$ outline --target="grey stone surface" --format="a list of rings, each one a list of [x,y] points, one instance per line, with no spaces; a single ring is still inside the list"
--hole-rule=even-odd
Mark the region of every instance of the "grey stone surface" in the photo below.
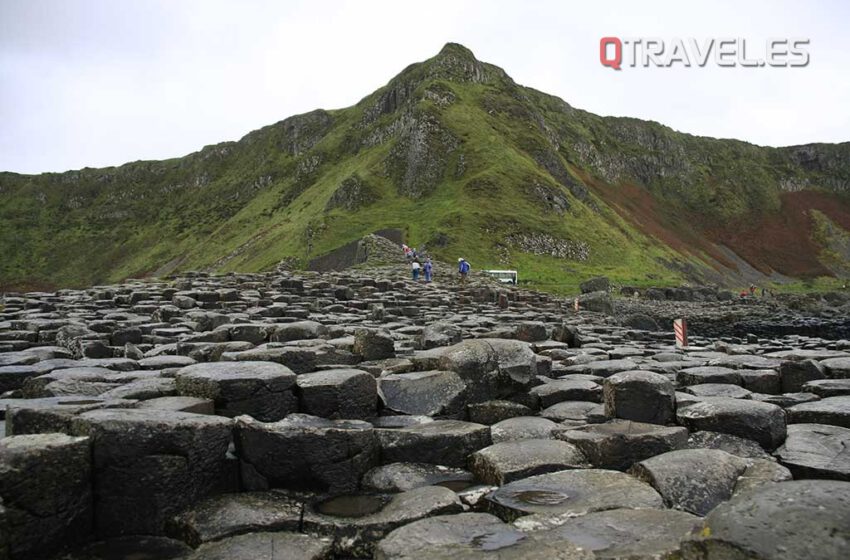
[[[744,369],[739,371],[741,378],[743,388],[755,393],[776,394],[782,392],[782,381],[781,374],[777,371],[773,369],[758,370]]]
[[[732,368],[716,366],[697,366],[699,367],[686,368],[679,370],[676,375],[677,383],[682,386],[696,385],[703,383],[725,383],[738,385],[742,384],[741,374]]]
[[[424,327],[417,338],[418,347],[421,349],[428,349],[456,344],[461,342],[461,329],[451,323],[441,322],[434,322]]]
[[[675,417],[675,389],[673,383],[663,375],[647,371],[628,371],[615,374],[607,378],[604,383],[604,392],[605,412],[608,417],[648,423],[661,424],[670,423]]]
[[[405,414],[456,417],[461,415],[466,402],[466,383],[456,373],[449,371],[432,370],[428,371],[385,375],[378,379],[379,393],[385,407],[392,411]]]
[[[803,360],[799,361],[784,361],[778,370],[781,377],[781,392],[786,393],[791,393],[800,391],[806,382],[814,380],[828,378],[824,369],[816,360]]]
[[[497,558],[503,560],[592,560],[592,552],[580,549],[567,539],[559,539],[553,535],[540,536],[524,533],[502,522],[494,516],[484,513],[463,513],[458,515],[445,515],[416,521],[393,531],[377,545],[374,558],[378,560],[416,560],[424,558],[439,560]]]
[[[543,439],[550,438],[553,430],[558,427],[558,424],[545,418],[537,417],[528,417],[524,416],[504,420],[491,426],[491,435],[493,443],[526,439]]]
[[[423,486],[436,485],[442,485],[452,488],[457,488],[471,485],[473,480],[472,474],[466,470],[424,463],[394,463],[376,467],[367,472],[362,479],[363,490],[384,493],[402,492]]]
[[[166,521],[169,517],[198,500],[222,489],[227,471],[226,453],[231,437],[231,420],[220,417],[150,409],[101,409],[82,413],[72,420],[71,430],[74,434],[87,436],[92,440],[95,511],[95,533],[100,536],[115,536],[127,534],[142,534],[161,535]]]
[[[136,406],[136,401],[120,400],[111,400],[98,397],[50,397],[35,399],[11,399],[6,402],[5,422],[7,435],[19,435],[23,434],[56,432],[69,433],[71,429],[71,422],[75,416],[91,410],[110,408],[131,408]]]
[[[785,412],[779,406],[756,401],[726,398],[711,398],[677,410],[678,421],[692,431],[705,430],[726,433],[755,441],[768,450],[773,450],[784,441],[786,433]]]
[[[333,546],[330,538],[320,538],[298,533],[256,532],[248,534],[233,536],[218,542],[211,543],[201,546],[188,560],[331,560],[333,556]]]
[[[214,400],[206,399],[196,397],[176,396],[169,396],[151,399],[138,403],[138,408],[151,408],[201,414],[215,414]]]
[[[452,420],[439,420],[437,421],[394,430],[381,429],[376,430],[381,448],[381,458],[384,463],[403,462],[421,462],[452,467],[465,467],[470,454],[491,444],[490,430],[488,426],[467,422]]]
[[[560,440],[544,439],[525,439],[498,443],[474,452],[469,459],[470,469],[477,480],[486,484],[501,485],[531,476],[573,468],[585,468],[589,465],[583,453],[575,446]]]
[[[455,492],[469,511],[482,511],[494,486],[471,480],[470,457],[483,478],[496,482],[572,465],[552,450],[571,443],[553,437],[553,430],[579,440],[601,466],[612,460],[624,469],[637,458],[650,463],[693,429],[684,448],[727,451],[748,463],[731,490],[732,499],[789,477],[789,471],[764,451],[782,443],[784,419],[842,424],[799,434],[782,447],[786,463],[804,476],[843,476],[843,401],[848,373],[849,342],[841,339],[843,294],[734,299],[730,293],[709,288],[622,289],[623,299],[592,291],[577,314],[564,298],[497,283],[475,272],[463,287],[437,263],[437,282],[410,283],[396,243],[372,237],[360,249],[390,262],[321,273],[280,270],[254,274],[186,272],[167,279],[132,279],[115,285],[6,295],[0,319],[0,411],[12,434],[59,432],[73,434],[83,414],[120,408],[158,416],[156,420],[135,420],[92,437],[97,512],[113,510],[115,532],[160,532],[160,522],[188,505],[190,511],[209,495],[238,491],[285,493],[299,515],[320,503],[336,509],[338,519],[321,521],[322,531],[342,529],[332,551],[335,556],[368,555],[372,541],[353,518],[370,517],[389,503],[392,494],[434,483]],[[508,545],[497,539],[491,551],[488,538],[436,554],[550,557],[575,552],[574,546],[550,531],[573,514],[536,513],[516,521],[530,532]],[[288,368],[289,386],[279,393],[259,378],[211,381],[217,396],[173,396],[184,369],[241,371],[255,361],[273,369]],[[93,534],[104,555],[186,555],[168,539],[143,540]],[[213,422],[241,413],[242,426],[219,441],[212,426],[193,428],[199,417]],[[668,321],[688,316],[692,329],[689,348],[674,348]],[[653,423],[654,429],[612,429],[613,420]],[[231,390],[232,402],[252,408],[230,408],[221,387]],[[102,554],[89,547],[73,552],[81,557]],[[608,406],[599,401],[602,385],[608,386]],[[279,532],[258,525],[237,531]],[[588,310],[595,303],[612,318]],[[26,399],[36,395],[64,395],[50,398]],[[339,375],[354,368],[364,373]]]
[[[393,340],[388,333],[369,329],[358,329],[355,333],[353,352],[361,356],[363,360],[377,360],[387,358],[391,358],[395,356],[394,344]]]
[[[752,392],[737,385],[717,383],[706,383],[686,387],[681,390],[701,398],[719,397],[741,399],[747,399],[751,397]]]
[[[780,366],[783,361],[773,358],[745,353],[746,354],[729,355],[708,361],[708,366],[725,367],[736,369],[767,369],[776,368]]]
[[[522,516],[532,514],[545,514],[552,517],[572,517],[592,512],[618,508],[658,508],[663,506],[663,499],[652,487],[622,472],[596,469],[580,469],[563,471],[539,475],[516,481],[503,486],[488,496],[489,509],[505,521],[513,521]]]
[[[668,427],[622,420],[614,420],[605,423],[569,428],[556,429],[553,433],[554,437],[572,444],[579,448],[595,468],[626,470],[635,463],[656,455],[684,447],[687,443],[688,433],[685,428],[674,426]]]
[[[537,374],[537,364],[535,355],[528,344],[522,341],[501,339],[478,339],[464,341],[445,349],[439,361],[439,369],[454,371],[467,383],[467,402],[478,402],[503,398],[530,388]]]
[[[124,560],[128,559],[139,560],[184,560],[194,551],[182,541],[161,537],[140,535],[136,536],[115,537],[105,540],[93,542],[69,554],[61,556],[61,560]]]
[[[305,510],[302,527],[305,532],[334,537],[334,553],[339,557],[372,558],[376,544],[394,529],[423,518],[439,515],[461,513],[462,505],[457,495],[449,489],[437,486],[425,486],[389,496],[343,496],[308,504]],[[378,501],[376,511],[367,513],[359,510],[363,497],[372,502]]]
[[[667,506],[701,516],[705,515],[718,505],[732,496],[739,478],[747,469],[749,465],[747,460],[717,449],[689,449],[673,451],[653,457],[634,465],[630,472],[640,479],[652,485],[663,497]]]
[[[168,535],[182,541],[195,548],[205,543],[216,541],[239,534],[269,531],[299,531],[304,499],[277,491],[260,491],[224,494],[208,498],[192,505],[192,507],[169,520],[165,530]]]
[[[364,419],[373,416],[377,410],[378,394],[375,378],[365,371],[354,369],[332,369],[299,375],[296,381],[297,390],[301,412],[330,419]]]
[[[612,509],[567,519],[559,526],[548,531],[574,543],[582,549],[592,551],[596,559],[612,559],[649,560],[659,558],[674,557],[679,552],[681,539],[690,533],[701,521],[699,517],[682,511],[658,509]]]
[[[704,431],[698,431],[690,434],[685,448],[690,449],[718,449],[739,457],[755,459],[771,459],[771,455],[764,450],[759,444],[752,440],[718,432]]]
[[[479,403],[472,403],[467,405],[467,413],[469,421],[487,425],[492,425],[511,418],[528,416],[533,413],[532,409],[523,404],[515,402],[502,400],[492,400]]]
[[[56,434],[33,434],[13,436],[0,439],[0,509],[5,509],[5,528],[0,526],[6,532],[1,542],[5,540],[12,558],[35,558],[48,555],[70,544],[81,542],[91,530],[93,513],[91,470],[91,441],[87,438]]]
[[[599,404],[585,401],[564,401],[553,405],[541,411],[540,415],[553,421],[560,422],[567,420],[584,422],[599,421],[604,421],[605,417],[604,412],[604,406]]]
[[[789,423],[812,423],[827,424],[850,428],[850,396],[836,396],[791,406],[787,410]]]
[[[806,382],[802,387],[802,391],[809,392],[814,394],[822,398],[836,396],[846,396],[850,395],[850,379],[826,379],[822,380],[817,380]]]
[[[575,401],[602,402],[602,387],[598,384],[590,381],[563,379],[561,380],[554,380],[532,388],[529,393],[539,398],[540,407],[545,408],[562,401]]]
[[[244,362],[221,362],[197,364],[184,367],[178,371],[175,380],[179,395],[210,399],[214,401],[217,415],[232,417],[247,414],[261,421],[276,421],[297,410],[297,401],[292,389],[296,380],[295,374],[287,367],[276,363],[248,361]]]
[[[262,423],[248,416],[237,417],[235,434],[236,450],[241,462],[242,486],[248,490],[263,490],[271,488],[307,489],[325,492],[350,492],[356,489],[363,474],[378,463],[380,449],[376,433],[371,424],[357,420],[329,420],[302,414],[291,414],[283,420],[273,423]]]
[[[833,560],[844,557],[850,540],[850,482],[817,480],[802,480],[765,486],[756,492],[744,493],[719,506],[708,515],[697,532],[682,543],[682,555],[685,560],[722,558],[787,559]]]
[[[846,356],[842,357],[832,357],[821,360],[820,364],[825,370],[829,378],[836,379],[846,379],[850,378],[850,356]]]
[[[270,335],[270,341],[275,342],[288,342],[292,341],[318,338],[327,332],[327,328],[320,323],[313,321],[297,321],[276,326]]]
[[[850,429],[838,426],[802,423],[788,425],[788,436],[785,442],[775,453],[780,462],[790,470],[796,479],[823,478],[850,481]]]

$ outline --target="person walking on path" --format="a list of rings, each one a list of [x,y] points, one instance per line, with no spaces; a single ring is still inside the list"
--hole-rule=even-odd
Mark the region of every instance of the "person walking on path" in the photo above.
[[[412,277],[414,281],[418,281],[420,272],[421,266],[418,260],[414,260],[411,265],[412,273]]]
[[[430,283],[432,281],[432,277],[433,265],[430,258],[426,258],[424,265],[423,264],[424,278],[426,283]]]
[[[458,259],[458,271],[460,278],[460,282],[462,285],[466,283],[466,281],[470,268],[469,263],[462,257]]]

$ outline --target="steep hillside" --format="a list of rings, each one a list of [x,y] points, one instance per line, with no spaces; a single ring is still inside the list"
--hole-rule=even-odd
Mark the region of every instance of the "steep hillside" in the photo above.
[[[403,230],[406,240],[447,260],[463,255],[478,268],[508,266],[519,269],[521,277],[541,288],[567,291],[586,275],[605,273],[622,282],[657,284],[694,280],[733,283],[751,279],[780,281],[846,273],[850,224],[850,144],[764,148],[738,141],[697,137],[637,119],[601,117],[576,109],[562,100],[516,84],[502,69],[479,61],[465,47],[449,43],[432,59],[409,66],[385,86],[350,108],[297,115],[246,135],[242,140],[210,146],[182,158],[33,176],[0,173],[0,284],[4,289],[74,286],[197,268],[221,271],[269,269],[286,257],[302,263],[384,227]]]

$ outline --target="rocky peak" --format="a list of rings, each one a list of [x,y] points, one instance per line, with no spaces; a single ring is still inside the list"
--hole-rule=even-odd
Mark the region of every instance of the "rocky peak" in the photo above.
[[[427,62],[429,69],[428,76],[434,78],[440,78],[455,81],[479,83],[491,83],[506,76],[502,70],[494,66],[479,61],[469,49],[462,45],[455,43],[447,43],[438,54]]]

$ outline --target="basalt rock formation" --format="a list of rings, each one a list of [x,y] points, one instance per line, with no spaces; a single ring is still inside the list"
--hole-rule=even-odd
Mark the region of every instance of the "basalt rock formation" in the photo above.
[[[838,558],[850,536],[850,341],[797,335],[765,337],[706,334],[693,327],[689,347],[676,347],[671,329],[642,330],[553,296],[502,285],[476,274],[460,286],[450,267],[438,262],[434,283],[412,282],[402,264],[326,273],[184,274],[165,280],[140,280],[81,289],[10,294],[0,315],[0,411],[6,423],[0,442],[0,558],[108,559],[117,557],[191,559],[358,558],[720,558]]]

